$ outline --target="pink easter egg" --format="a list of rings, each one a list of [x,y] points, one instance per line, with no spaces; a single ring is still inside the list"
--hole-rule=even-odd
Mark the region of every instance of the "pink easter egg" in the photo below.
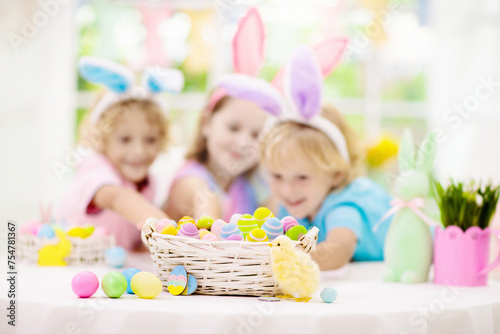
[[[205,234],[201,239],[201,240],[212,241],[218,241],[218,237],[212,233],[208,232],[210,233]]]
[[[93,234],[93,236],[100,237],[104,237],[109,235],[109,233],[107,229],[105,227],[101,226],[97,226],[94,231]]]
[[[76,274],[73,278],[71,284],[72,289],[75,294],[81,298],[88,298],[92,296],[97,290],[99,286],[99,280],[97,276],[92,272],[88,271],[84,271]]]
[[[220,219],[216,219],[212,224],[211,228],[211,232],[219,238],[220,238],[220,234],[223,227],[223,226],[227,224],[224,220]]]
[[[283,225],[284,232],[286,233],[291,227],[299,225],[296,219],[294,217],[290,216],[285,216],[281,221],[281,222]]]
[[[195,224],[190,223],[186,223],[182,225],[178,233],[177,232],[177,236],[192,237],[190,238],[200,239],[200,237],[198,229]]]
[[[156,230],[157,232],[161,232],[165,226],[169,224],[170,223],[170,219],[167,219],[166,218],[159,220],[156,224]]]
[[[34,228],[41,225],[40,221],[36,219],[30,219],[23,222],[19,229],[19,232],[22,234],[26,234],[31,233],[33,234],[32,230],[34,230]],[[36,231],[35,235],[37,235],[38,231]]]
[[[238,234],[233,234],[229,236],[228,236],[226,240],[240,241],[244,240],[243,239],[242,235]]]

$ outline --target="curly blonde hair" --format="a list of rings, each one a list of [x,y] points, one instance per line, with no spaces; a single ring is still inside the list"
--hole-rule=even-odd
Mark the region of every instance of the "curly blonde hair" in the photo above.
[[[312,170],[321,170],[332,175],[338,172],[343,172],[346,176],[341,186],[348,184],[355,178],[361,174],[361,164],[363,157],[363,151],[356,134],[348,124],[344,116],[336,109],[331,105],[325,105],[322,109],[321,116],[336,125],[342,133],[345,138],[347,146],[349,152],[350,162],[342,158],[335,145],[328,136],[319,130],[304,124],[301,124],[291,121],[284,122],[277,125],[262,136],[260,142],[260,152],[261,162],[265,165],[271,166],[278,169],[286,169],[292,156],[310,164]]]
[[[79,134],[79,143],[86,147],[102,151],[105,143],[108,137],[114,130],[120,119],[125,116],[128,111],[135,110],[139,111],[144,114],[150,125],[159,127],[160,145],[161,150],[165,150],[169,142],[169,133],[168,120],[160,106],[154,101],[150,99],[142,99],[130,98],[117,101],[111,105],[106,109],[95,123],[90,120],[90,112],[85,118],[80,125]],[[92,109],[94,109],[100,99],[99,98]]]

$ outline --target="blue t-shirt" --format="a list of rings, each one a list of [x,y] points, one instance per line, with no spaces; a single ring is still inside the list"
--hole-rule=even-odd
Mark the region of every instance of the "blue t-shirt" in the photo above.
[[[373,227],[390,208],[391,197],[386,190],[370,179],[366,177],[358,177],[340,191],[335,191],[329,194],[325,199],[320,209],[311,223],[307,218],[301,219],[297,219],[299,223],[307,228],[314,226],[319,228],[318,242],[324,241],[329,231],[334,228],[343,227],[351,229],[355,234],[357,238],[357,246],[352,260],[359,261],[379,261],[383,260],[383,252],[384,244],[387,232],[390,225],[389,222],[383,222],[376,232],[371,231]],[[280,218],[289,215],[285,208],[280,205],[279,214]],[[393,219],[390,216],[387,220]]]

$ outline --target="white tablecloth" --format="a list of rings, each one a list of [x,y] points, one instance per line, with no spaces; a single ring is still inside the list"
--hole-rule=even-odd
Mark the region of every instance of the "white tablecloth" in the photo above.
[[[321,286],[333,286],[338,292],[338,300],[331,304],[322,303],[318,292],[309,303],[299,303],[284,301],[273,303],[260,301],[252,297],[188,296],[173,296],[164,291],[154,300],[144,300],[132,295],[125,295],[118,299],[107,298],[101,289],[91,299],[79,299],[72,292],[70,283],[74,274],[83,270],[90,270],[96,273],[100,279],[113,268],[102,266],[43,267],[19,264],[18,271],[16,333],[139,333],[143,334],[166,333],[270,333],[274,334],[289,333],[440,333],[488,334],[500,333],[500,282],[490,281],[489,287],[463,288],[445,287],[428,283],[415,285],[391,284],[381,282],[383,263],[352,263],[339,271],[323,272]],[[148,253],[130,255],[127,265],[153,272],[152,261]],[[5,315],[8,301],[5,287],[0,293],[0,307]],[[7,318],[2,314],[0,333],[10,333],[13,329],[6,326]],[[7,263],[6,258],[0,258],[1,263]],[[1,286],[5,286],[5,278]]]

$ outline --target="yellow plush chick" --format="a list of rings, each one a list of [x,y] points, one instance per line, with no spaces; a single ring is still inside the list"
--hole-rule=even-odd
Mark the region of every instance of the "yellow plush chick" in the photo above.
[[[318,289],[320,281],[320,270],[318,266],[307,253],[297,250],[289,237],[283,235],[278,237],[270,244],[271,248],[272,268],[274,277],[277,282],[279,287],[286,295],[276,297],[287,298],[295,298],[296,301],[306,302],[310,300],[313,293]]]

